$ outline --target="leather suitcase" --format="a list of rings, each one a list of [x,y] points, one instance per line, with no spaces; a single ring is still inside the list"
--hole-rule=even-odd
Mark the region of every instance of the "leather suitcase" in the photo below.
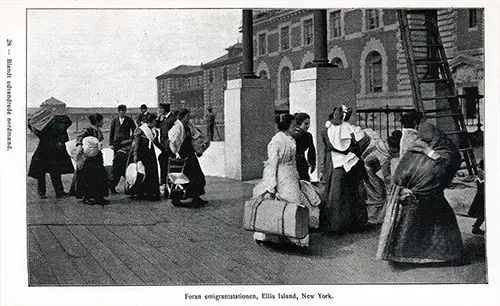
[[[243,226],[245,230],[254,231],[301,239],[307,236],[309,227],[309,213],[306,207],[295,204],[277,200],[264,199],[260,196],[259,198],[250,200],[245,203],[244,211]]]

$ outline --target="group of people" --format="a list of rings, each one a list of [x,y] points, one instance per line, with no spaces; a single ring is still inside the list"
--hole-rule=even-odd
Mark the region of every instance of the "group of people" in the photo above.
[[[83,200],[84,203],[92,205],[99,204],[103,205],[109,202],[106,198],[110,193],[117,194],[116,188],[122,177],[126,177],[126,170],[132,163],[136,164],[138,169],[144,169],[144,179],[130,188],[126,188],[125,192],[134,197],[153,201],[160,200],[161,196],[170,197],[167,185],[170,159],[185,161],[184,173],[190,181],[184,187],[185,193],[173,201],[173,205],[181,205],[181,200],[189,199],[190,205],[201,206],[208,202],[200,198],[205,192],[205,177],[198,161],[198,154],[193,146],[193,134],[200,132],[190,121],[190,111],[184,108],[171,113],[169,104],[160,104],[159,116],[148,112],[145,105],[141,105],[141,112],[136,122],[127,115],[127,106],[118,105],[118,116],[112,120],[110,127],[109,144],[113,152],[112,171],[106,171],[101,150],[104,139],[102,129],[104,118],[100,113],[89,115],[89,123],[76,138],[75,148],[79,153],[75,169],[66,150],[65,144],[69,139],[66,130],[68,126],[56,130],[52,128],[43,133],[37,132],[40,142],[33,158],[29,175],[38,179],[38,188],[40,197],[45,198],[45,173],[50,173],[56,190],[56,197],[70,195]],[[65,192],[61,180],[61,174],[74,172],[74,175],[69,194]],[[85,145],[98,147],[95,154],[84,156]],[[46,142],[56,143],[47,150]],[[58,163],[49,169],[45,169],[52,163]],[[96,143],[91,142],[94,138]]]
[[[321,201],[319,208],[319,228],[309,225],[311,230],[319,230],[325,232],[346,233],[358,231],[370,224],[382,224],[381,234],[377,256],[381,259],[395,262],[416,263],[447,262],[461,260],[463,253],[463,245],[455,214],[444,196],[444,189],[448,186],[458,170],[461,162],[459,151],[451,140],[435,126],[422,120],[422,114],[414,110],[401,116],[402,131],[396,130],[386,140],[370,129],[364,130],[348,122],[352,112],[348,107],[335,107],[320,135],[324,145],[324,159],[319,183],[315,186]],[[310,174],[316,170],[316,151],[311,134],[307,131],[310,124],[310,117],[304,113],[277,115],[276,121],[279,131],[268,144],[268,158],[265,164],[262,181],[254,187],[253,198],[276,199],[312,208],[306,193],[311,191],[301,183],[310,180]],[[284,243],[305,247],[309,246],[309,235],[301,239],[258,232],[254,232],[254,238],[257,242]],[[478,228],[484,220],[484,206],[482,212],[473,212],[478,218],[473,231],[479,234]],[[396,168],[391,174],[391,164]],[[400,160],[391,161],[399,156]],[[382,172],[382,177],[377,173]]]

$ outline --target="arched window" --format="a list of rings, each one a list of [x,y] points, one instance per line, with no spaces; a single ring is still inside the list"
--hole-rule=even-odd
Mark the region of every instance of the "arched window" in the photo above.
[[[343,64],[342,60],[338,57],[334,57],[336,58],[332,59],[331,63],[333,67],[338,68],[342,68],[344,67]]]
[[[260,71],[259,76],[259,78],[264,79],[268,79],[268,76],[266,71],[265,70],[261,70],[263,71]]]
[[[289,97],[289,86],[291,78],[291,73],[290,68],[286,67],[283,67],[280,73],[280,98],[283,99],[288,99]]]
[[[308,62],[304,65],[304,69],[311,68],[315,67],[315,66],[312,62]]]
[[[366,59],[366,72],[367,88],[368,92],[372,93],[377,92],[382,92],[382,59],[380,54],[375,51],[371,51],[368,55]]]

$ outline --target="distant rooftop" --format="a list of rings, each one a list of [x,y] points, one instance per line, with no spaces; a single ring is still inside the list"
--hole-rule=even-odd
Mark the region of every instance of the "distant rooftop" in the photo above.
[[[41,105],[64,105],[64,106],[67,104],[59,100],[54,98],[55,97],[51,97],[51,98],[44,101]]]
[[[197,73],[201,73],[203,70],[200,65],[195,66],[191,65],[180,65],[156,77],[157,78],[172,76],[188,75]]]

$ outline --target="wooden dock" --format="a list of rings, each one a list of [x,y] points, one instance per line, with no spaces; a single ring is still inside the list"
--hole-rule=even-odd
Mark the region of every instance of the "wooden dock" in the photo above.
[[[55,199],[48,177],[48,199],[40,200],[36,193],[36,181],[28,177],[28,227],[28,261],[30,286],[173,285],[220,285],[325,284],[414,283],[486,283],[485,238],[470,234],[470,226],[474,219],[459,217],[468,263],[462,266],[444,267],[394,267],[375,258],[379,232],[379,228],[373,228],[360,233],[344,235],[333,235],[317,233],[311,235],[311,255],[300,254],[292,250],[280,249],[257,245],[252,238],[252,233],[244,231],[241,226],[243,203],[250,197],[253,185],[224,179],[210,177],[208,181],[206,198],[210,203],[204,208],[178,208],[171,205],[170,201],[150,202],[146,201],[133,201],[122,193],[110,196],[111,204],[104,206],[88,206],[73,198]],[[66,188],[70,185],[71,175],[65,175],[63,180]]]

